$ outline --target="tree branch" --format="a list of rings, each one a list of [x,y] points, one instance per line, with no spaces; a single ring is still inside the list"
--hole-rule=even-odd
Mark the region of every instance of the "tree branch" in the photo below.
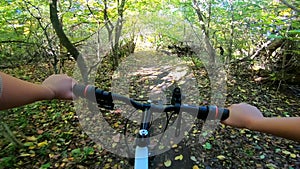
[[[296,7],[290,4],[286,1],[284,0],[279,0],[288,7],[295,11],[295,12],[300,13],[300,9],[299,9]]]
[[[193,7],[195,10],[198,17],[199,22],[201,26],[202,31],[204,32],[207,37],[209,37],[208,33],[207,35],[207,30],[206,30],[207,28],[205,26],[205,17],[202,12],[200,8],[198,6],[198,2],[195,0],[193,0]]]
[[[37,45],[37,43],[23,41],[21,40],[3,40],[5,41],[0,41],[0,44],[7,43],[20,43],[33,45]]]

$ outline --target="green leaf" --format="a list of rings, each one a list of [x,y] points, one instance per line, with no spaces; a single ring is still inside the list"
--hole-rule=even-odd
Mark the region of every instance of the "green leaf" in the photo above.
[[[212,145],[208,142],[206,142],[203,146],[205,149],[210,150],[212,147]]]
[[[277,167],[275,164],[269,163],[265,165],[267,166],[266,167],[269,169],[276,169]]]
[[[296,158],[298,156],[295,154],[291,153],[290,156],[292,158]]]
[[[300,29],[296,30],[291,30],[287,33],[294,34],[300,34]]]
[[[41,169],[47,169],[51,167],[51,164],[49,163],[45,163],[47,164],[43,164],[40,168]]]
[[[288,155],[292,153],[286,150],[283,150],[282,153],[286,155]]]
[[[170,167],[172,163],[172,161],[170,160],[168,160],[164,162],[165,167]]]
[[[265,155],[260,155],[260,159],[265,159]]]
[[[22,153],[21,152],[20,157],[27,157],[32,155],[33,154],[26,153]]]
[[[176,155],[175,160],[181,160],[179,161],[183,160],[183,155],[181,154],[177,156]]]
[[[48,145],[48,141],[46,139],[45,141],[38,143],[37,145],[40,149],[40,147],[44,147],[44,146]]]
[[[71,152],[72,156],[76,157],[80,155],[81,153],[81,149],[79,148],[75,149],[74,148]]]
[[[216,157],[220,160],[224,160],[226,157],[223,155],[219,155]]]
[[[271,34],[271,35],[268,36],[268,38],[273,39],[283,39],[284,37],[283,36]]]
[[[197,160],[195,156],[191,156],[190,159],[195,162],[197,162]]]
[[[25,142],[23,145],[27,147],[34,146],[34,143],[32,142]]]
[[[25,137],[27,138],[25,139],[32,142],[37,141],[37,138],[34,136]]]
[[[94,148],[90,147],[84,147],[83,150],[85,155],[90,155],[94,154]]]

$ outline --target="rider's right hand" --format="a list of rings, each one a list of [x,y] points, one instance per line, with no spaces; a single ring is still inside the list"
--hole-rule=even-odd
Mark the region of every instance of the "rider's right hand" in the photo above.
[[[246,103],[241,103],[239,104],[235,104],[231,105],[228,109],[230,110],[230,114],[228,118],[221,123],[225,123],[224,124],[232,126],[232,127],[245,128],[251,129],[254,122],[260,119],[263,119],[264,117],[260,110],[259,110],[254,106],[250,105]]]

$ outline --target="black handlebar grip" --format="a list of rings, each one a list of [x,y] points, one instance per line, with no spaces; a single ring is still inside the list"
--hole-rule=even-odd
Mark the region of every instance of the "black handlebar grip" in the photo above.
[[[226,120],[229,116],[230,112],[229,109],[223,109],[222,118],[221,116],[221,121],[222,121]]]
[[[208,119],[220,119],[221,121],[226,120],[229,116],[229,110],[224,108],[219,108],[216,106],[203,106],[199,107],[199,109],[197,117],[199,119],[206,120],[208,116]]]

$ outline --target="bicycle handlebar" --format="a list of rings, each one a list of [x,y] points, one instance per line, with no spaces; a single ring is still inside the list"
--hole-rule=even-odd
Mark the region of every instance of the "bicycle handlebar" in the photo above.
[[[192,114],[192,112],[196,112],[197,114],[197,118],[199,119],[206,120],[207,117],[210,112],[214,114],[214,118],[216,119],[220,119],[221,121],[226,120],[229,116],[229,110],[225,108],[219,108],[216,106],[203,106],[179,105],[169,105],[165,106],[152,104],[150,103],[141,103],[125,96],[109,92],[99,89],[98,88],[94,86],[88,85],[75,84],[73,88],[73,93],[77,96],[88,99],[89,100],[96,103],[103,108],[113,110],[114,106],[113,100],[117,100],[123,102],[128,105],[130,105],[137,109],[142,110],[151,109],[152,112],[170,112],[178,110],[186,112]]]

